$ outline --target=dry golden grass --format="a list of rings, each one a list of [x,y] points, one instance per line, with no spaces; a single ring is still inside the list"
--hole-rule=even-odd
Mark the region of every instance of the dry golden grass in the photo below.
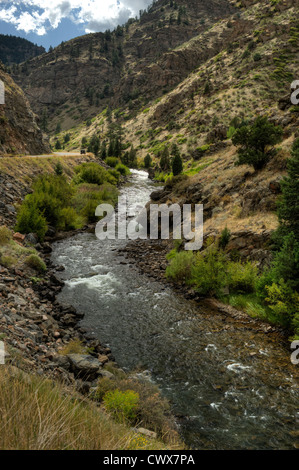
[[[133,431],[129,427],[117,423],[92,402],[79,396],[74,392],[66,390],[62,386],[47,380],[25,374],[18,369],[8,366],[0,366],[0,449],[5,450],[109,450],[146,449],[161,450],[166,449],[166,445],[156,440],[139,439],[140,435]]]
[[[53,156],[20,157],[4,157],[0,158],[0,171],[14,177],[18,180],[28,184],[32,181],[32,179],[42,173],[53,173],[58,162],[62,165],[64,173],[69,177],[73,176],[75,167],[84,161],[89,161],[93,159],[90,153],[86,156],[76,156],[70,155],[61,157]]]

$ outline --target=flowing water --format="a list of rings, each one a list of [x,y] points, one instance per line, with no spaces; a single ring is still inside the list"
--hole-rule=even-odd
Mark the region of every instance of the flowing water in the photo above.
[[[142,369],[148,378],[159,385],[163,394],[172,402],[174,414],[185,417],[180,421],[180,432],[186,443],[194,449],[292,449],[296,444],[296,424],[298,424],[297,390],[298,366],[291,364],[289,351],[276,340],[262,332],[256,331],[243,324],[186,300],[171,290],[141,274],[118,254],[117,250],[125,246],[126,241],[100,241],[92,234],[82,234],[55,244],[52,259],[58,265],[64,265],[66,269],[61,275],[66,283],[59,300],[65,303],[70,303],[86,314],[81,326],[86,327],[104,344],[111,348],[118,364],[126,370]],[[145,205],[154,187],[144,172],[134,170],[130,183],[121,190],[127,196],[132,212],[140,205]]]

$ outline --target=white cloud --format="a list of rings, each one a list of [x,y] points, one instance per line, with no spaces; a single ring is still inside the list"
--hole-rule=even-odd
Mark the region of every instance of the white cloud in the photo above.
[[[40,35],[45,35],[48,29],[56,29],[59,25],[62,19],[67,18],[77,25],[82,25],[86,32],[102,31],[108,28],[112,29],[119,24],[123,24],[128,18],[137,15],[140,9],[145,9],[153,0],[50,0],[0,0],[0,20],[7,22],[14,25],[19,30]]]

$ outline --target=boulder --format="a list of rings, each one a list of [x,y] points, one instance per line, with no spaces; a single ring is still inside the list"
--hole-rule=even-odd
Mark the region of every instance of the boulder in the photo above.
[[[99,360],[95,358],[90,355],[78,354],[69,354],[67,356],[70,363],[70,369],[74,373],[76,377],[81,378],[85,380],[94,380],[100,375],[102,364]]]

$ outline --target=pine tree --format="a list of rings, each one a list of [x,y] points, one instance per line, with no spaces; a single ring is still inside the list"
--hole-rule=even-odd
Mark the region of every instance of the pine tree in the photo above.
[[[299,138],[294,143],[292,151],[292,156],[288,161],[287,170],[288,168],[288,175],[281,181],[282,197],[278,203],[278,215],[280,226],[277,233],[278,237],[282,237],[288,233],[293,232],[296,240],[299,244]]]
[[[152,159],[150,155],[151,154],[147,154],[145,158],[144,159],[144,167],[148,169],[149,168],[150,168],[152,163]]]
[[[256,171],[264,167],[270,159],[273,154],[273,146],[281,141],[283,132],[281,126],[276,126],[268,121],[267,117],[258,116],[252,125],[245,125],[238,129],[232,138],[233,144],[239,146],[238,153],[239,159],[238,157],[237,165],[249,164],[253,166]]]
[[[174,176],[176,176],[182,173],[183,169],[183,163],[181,158],[179,154],[175,155],[172,161],[172,171]]]
[[[164,148],[161,155],[160,162],[160,167],[162,171],[169,172],[170,170],[170,163],[169,152],[168,147],[164,147]]]

